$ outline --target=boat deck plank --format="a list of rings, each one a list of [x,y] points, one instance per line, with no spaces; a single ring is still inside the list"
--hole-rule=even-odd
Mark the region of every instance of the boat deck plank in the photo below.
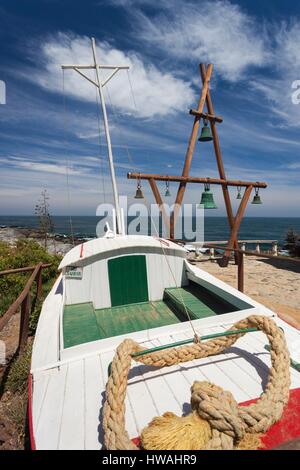
[[[78,362],[69,364],[65,389],[64,394],[64,398],[60,436],[59,445],[59,449],[65,450],[72,449],[84,448],[85,442],[85,427],[84,423],[85,405],[85,400],[86,390],[84,372],[84,361],[80,361]]]
[[[52,449],[54,450],[59,448],[59,437],[61,426],[64,401],[65,396],[64,395],[67,378],[68,364],[57,369],[52,369],[48,372],[49,378],[49,382],[43,403],[42,408],[38,417],[33,414],[35,420],[38,418],[38,422],[36,424],[36,441],[39,446],[38,448],[42,450],[47,449]],[[38,388],[38,382],[34,382],[34,387]],[[48,426],[44,426],[46,422]]]
[[[88,450],[92,450],[99,447],[99,438],[101,435],[101,431],[99,428],[99,418],[100,410],[102,407],[105,384],[101,371],[101,363],[99,354],[85,359],[84,360],[84,379],[85,401],[85,420],[84,424],[85,434],[85,439],[84,448]],[[98,413],[94,412],[98,409]]]

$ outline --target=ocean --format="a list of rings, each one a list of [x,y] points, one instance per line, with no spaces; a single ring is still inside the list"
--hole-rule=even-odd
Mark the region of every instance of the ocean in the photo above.
[[[239,239],[260,239],[277,240],[281,246],[284,242],[287,231],[291,228],[300,233],[300,218],[289,218],[245,217],[242,222],[239,234]],[[229,235],[228,223],[226,217],[209,217],[205,217],[204,228],[204,237],[205,241],[227,240]],[[72,216],[73,234],[77,237],[88,238],[92,238],[96,237],[96,226],[99,221],[99,217],[93,216]],[[38,221],[36,216],[0,216],[0,226],[27,228],[38,228]],[[54,229],[55,233],[63,235],[71,235],[69,216],[53,216]]]

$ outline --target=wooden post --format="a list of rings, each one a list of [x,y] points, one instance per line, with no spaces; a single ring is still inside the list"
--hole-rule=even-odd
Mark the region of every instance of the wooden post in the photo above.
[[[192,130],[188,145],[183,169],[182,176],[188,176],[190,169],[194,150],[198,134],[199,128],[200,120],[199,116],[195,116]],[[170,220],[170,239],[174,239],[174,235],[176,219],[179,209],[182,203],[183,198],[186,186],[186,183],[180,183],[177,194],[174,209],[171,215]],[[200,113],[203,111],[207,93],[209,88],[209,82],[211,77],[213,65],[209,64],[207,68],[206,76],[204,80],[201,94],[200,99],[198,105],[197,112]]]
[[[37,278],[37,288],[36,301],[38,302],[40,299],[42,292],[42,267],[40,267]]]
[[[274,256],[278,256],[278,244],[277,242],[278,241],[272,243],[272,252]]]
[[[19,344],[18,349],[21,354],[23,353],[27,343],[28,334],[29,330],[29,324],[30,302],[30,294],[28,291],[28,293],[22,302],[21,307],[20,332],[19,330]]]
[[[244,253],[240,252],[238,252],[238,289],[240,292],[244,292]]]

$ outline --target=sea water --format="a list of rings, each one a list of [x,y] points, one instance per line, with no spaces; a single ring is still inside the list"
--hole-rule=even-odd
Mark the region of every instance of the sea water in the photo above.
[[[242,221],[239,233],[239,240],[277,240],[281,246],[284,242],[288,229],[291,228],[300,233],[300,218],[289,218],[245,217]],[[228,222],[226,217],[215,217],[206,216],[204,220],[204,241],[220,241],[228,239],[230,231],[229,232]],[[88,238],[92,238],[96,237],[96,228],[99,218],[94,216],[72,216],[71,221],[72,221],[73,233],[76,237]],[[0,226],[27,228],[38,228],[38,219],[34,216],[0,216]],[[70,219],[68,216],[53,216],[54,230],[55,233],[68,236],[71,234]]]

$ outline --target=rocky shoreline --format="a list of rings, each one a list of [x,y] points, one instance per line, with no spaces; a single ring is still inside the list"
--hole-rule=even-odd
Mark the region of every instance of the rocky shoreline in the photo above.
[[[32,239],[38,242],[42,246],[44,246],[44,239],[43,235],[40,230],[31,228],[15,227],[0,227],[0,241],[7,242],[13,244],[19,239]],[[86,241],[85,238],[78,237],[74,237],[74,243],[71,237],[66,235],[60,234],[48,234],[47,245],[47,251],[52,254],[56,254],[63,255],[67,253],[74,245],[77,245]]]

